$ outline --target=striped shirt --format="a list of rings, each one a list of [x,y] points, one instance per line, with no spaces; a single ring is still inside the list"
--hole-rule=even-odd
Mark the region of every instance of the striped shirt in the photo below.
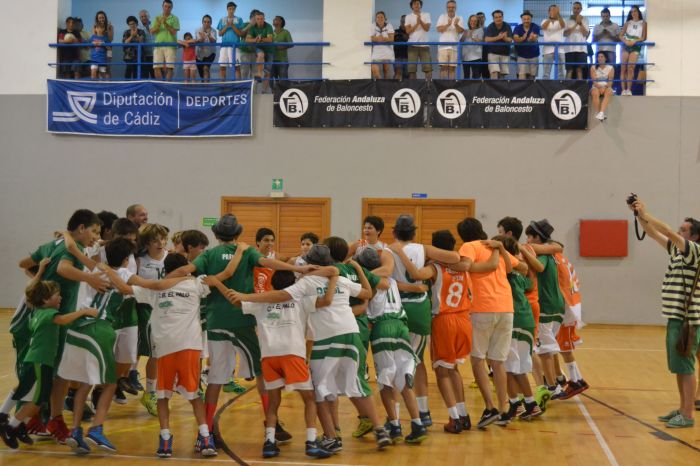
[[[683,320],[685,313],[685,301],[691,291],[693,282],[700,262],[700,244],[686,240],[684,251],[680,251],[670,240],[667,245],[667,251],[671,257],[664,279],[662,287],[662,313],[665,318]],[[690,323],[694,325],[700,325],[700,285],[695,291],[688,310]]]

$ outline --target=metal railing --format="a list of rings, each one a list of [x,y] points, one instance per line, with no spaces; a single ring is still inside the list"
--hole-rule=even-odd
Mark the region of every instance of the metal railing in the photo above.
[[[319,61],[251,61],[241,62],[237,60],[240,48],[269,49],[265,57],[274,55],[274,47],[279,46],[298,47],[324,47],[329,46],[330,42],[260,42],[216,43],[195,43],[188,46],[196,49],[204,47],[211,48],[233,48],[232,62],[206,61],[187,61],[159,62],[145,61],[146,55],[142,52],[145,47],[156,47],[183,48],[182,44],[176,42],[166,43],[157,43],[135,42],[130,43],[106,42],[99,44],[94,44],[90,42],[81,42],[79,43],[50,43],[49,47],[58,49],[62,48],[133,47],[137,48],[137,55],[135,61],[116,61],[106,60],[102,62],[89,61],[77,63],[56,61],[47,64],[52,67],[68,66],[68,65],[88,68],[93,65],[102,66],[137,66],[135,80],[143,80],[144,67],[150,66],[163,68],[167,65],[199,65],[206,66],[225,65],[232,68],[240,66],[265,66],[267,71],[267,66],[283,65],[290,66],[320,66],[329,65],[329,62]],[[263,81],[281,80],[308,81],[322,80],[322,77],[314,78],[287,78],[255,77],[255,79]],[[209,81],[220,81],[221,79],[210,77]],[[198,81],[202,80],[201,76]]]

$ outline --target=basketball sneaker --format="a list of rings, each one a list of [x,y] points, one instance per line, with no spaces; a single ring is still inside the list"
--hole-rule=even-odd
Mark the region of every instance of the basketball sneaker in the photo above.
[[[87,433],[86,440],[94,446],[101,449],[105,451],[116,453],[117,451],[116,447],[110,442],[104,434],[102,425],[89,428]]]
[[[325,449],[321,446],[319,441],[306,441],[305,448],[305,454],[308,456],[321,459],[331,457],[333,453]]]
[[[390,438],[394,444],[399,443],[403,440],[403,436],[402,429],[401,425],[395,425],[390,423],[388,429],[384,429],[388,431]]]
[[[424,426],[411,422],[411,433],[405,437],[405,442],[409,444],[419,444],[427,438],[428,434],[427,430]]]
[[[358,416],[359,421],[358,426],[352,434],[353,438],[360,438],[372,431],[373,425],[369,418],[364,416]]]
[[[82,427],[77,427],[72,430],[70,436],[66,440],[66,445],[68,445],[75,454],[80,455],[84,455],[89,454],[91,450],[85,441],[83,437],[83,432]]]
[[[492,423],[497,421],[500,417],[500,413],[499,413],[498,409],[494,408],[492,409],[485,409],[482,414],[482,416],[477,425],[478,429],[484,429]]]
[[[443,430],[448,433],[457,434],[461,433],[463,429],[462,430],[462,425],[459,420],[459,419],[450,418],[448,423],[443,426]]]
[[[274,457],[279,456],[280,452],[279,448],[277,447],[276,443],[269,440],[265,440],[262,451],[263,458],[270,458]]]
[[[158,449],[156,453],[158,457],[165,458],[171,457],[173,452],[173,440],[174,436],[171,434],[169,439],[165,440],[160,434],[159,437],[159,445]]]
[[[419,416],[424,427],[429,427],[433,424],[431,416],[430,411],[427,411],[423,412],[419,412]]]

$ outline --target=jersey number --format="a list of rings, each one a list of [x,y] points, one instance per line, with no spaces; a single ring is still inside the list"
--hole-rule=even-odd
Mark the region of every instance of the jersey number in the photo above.
[[[459,282],[453,282],[448,289],[448,293],[446,297],[446,305],[450,307],[457,308],[461,301],[463,294],[463,284]]]

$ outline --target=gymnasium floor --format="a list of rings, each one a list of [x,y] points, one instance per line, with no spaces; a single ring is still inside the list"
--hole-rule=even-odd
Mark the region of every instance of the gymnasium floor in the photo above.
[[[345,465],[408,465],[436,463],[453,465],[586,465],[700,465],[700,424],[693,429],[668,430],[655,417],[676,408],[675,380],[666,371],[662,327],[591,325],[583,330],[584,345],[576,353],[580,368],[591,387],[585,394],[566,401],[552,401],[542,418],[529,422],[517,421],[504,428],[493,425],[485,431],[474,430],[457,435],[442,433],[442,425],[447,417],[431,372],[430,401],[434,422],[429,439],[421,446],[395,445],[381,452],[376,451],[372,435],[360,440],[353,439],[350,434],[356,425],[355,411],[346,399],[341,400],[340,411],[345,449],[339,454],[326,460],[312,460],[303,455],[304,428],[302,404],[297,394],[284,394],[280,416],[286,427],[295,437],[291,444],[281,447],[282,455],[274,460],[263,460],[260,455],[263,433],[261,406],[254,388],[243,395],[222,394],[218,422],[225,444],[216,459],[199,459],[192,454],[195,426],[189,405],[179,397],[172,402],[171,429],[174,433],[174,457],[166,461],[194,463],[212,462],[219,463],[304,465],[308,464]],[[99,464],[149,464],[164,460],[154,457],[159,430],[157,419],[148,415],[135,397],[129,396],[128,405],[113,404],[105,431],[120,451],[114,455],[94,454],[78,459],[66,448],[45,440],[13,452],[0,445],[0,465],[29,466],[51,462],[52,466],[68,466],[99,457]],[[0,388],[3,396],[15,383],[12,367],[14,355],[8,333],[3,333],[0,340]],[[467,406],[473,420],[478,419],[483,406],[477,389],[466,388]],[[1,311],[0,328],[7,329],[10,313]],[[461,369],[467,388],[472,379],[470,367]],[[402,407],[401,417],[404,428],[408,427],[407,411]]]

